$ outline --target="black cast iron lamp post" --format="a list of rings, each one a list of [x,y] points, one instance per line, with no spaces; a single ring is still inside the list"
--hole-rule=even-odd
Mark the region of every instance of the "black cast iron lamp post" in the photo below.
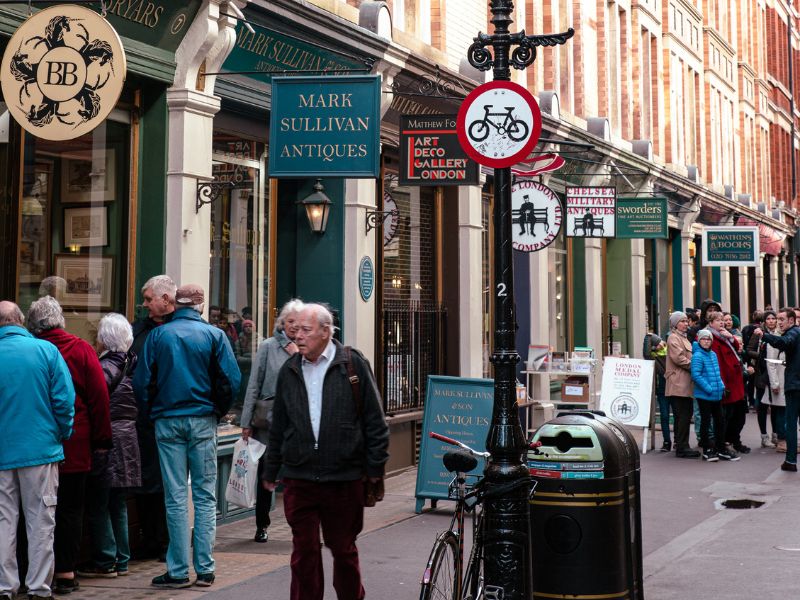
[[[484,471],[487,489],[530,478],[524,459],[526,442],[517,411],[515,389],[516,382],[515,367],[520,358],[515,345],[514,292],[512,253],[511,186],[511,168],[494,169],[494,216],[495,238],[494,260],[495,320],[494,345],[491,361],[494,366],[494,399],[493,416],[486,447],[491,454]],[[507,600],[526,600],[530,599],[529,511],[527,486],[516,486],[513,491],[501,496],[487,499],[484,508],[485,529],[484,560],[485,597]],[[493,80],[510,81],[510,67],[524,69],[532,64],[536,57],[536,46],[552,46],[565,43],[574,33],[573,28],[561,34],[526,36],[524,32],[509,33],[513,0],[492,0],[490,7],[495,34],[478,34],[468,52],[468,61],[481,71],[493,69]],[[493,56],[486,47],[492,46]],[[510,56],[511,46],[516,46]]]

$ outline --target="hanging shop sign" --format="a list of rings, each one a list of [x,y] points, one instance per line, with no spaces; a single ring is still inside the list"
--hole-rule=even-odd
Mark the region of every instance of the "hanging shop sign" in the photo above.
[[[474,89],[464,100],[458,113],[457,120],[458,137],[464,152],[479,164],[494,168],[502,168],[509,167],[527,158],[538,141],[542,126],[541,112],[535,98],[523,87],[513,82],[499,80],[483,84]]]
[[[616,237],[623,239],[649,239],[668,238],[667,216],[668,212],[666,198],[652,198],[630,199],[617,199],[616,220]]]
[[[269,168],[269,177],[325,177],[374,178],[379,177],[380,77],[371,75],[356,76],[310,77],[304,76],[274,77],[272,81]]]
[[[359,264],[358,277],[359,290],[361,298],[364,302],[368,302],[372,295],[375,284],[375,272],[374,265],[371,258],[368,256],[363,256]]]
[[[106,0],[107,18],[121,36],[136,40],[159,49],[174,53],[185,36],[201,5],[202,0],[183,0],[179,2],[172,0]]]
[[[530,180],[517,180],[512,187],[512,249],[524,252],[535,252],[543,249],[550,245],[557,237],[561,230],[563,218],[561,204],[556,194],[549,188],[538,182]]]
[[[60,141],[77,138],[98,126],[113,109],[121,93],[126,74],[126,58],[120,39],[113,27],[97,13],[81,6],[65,4],[45,9],[28,18],[17,30],[9,41],[0,66],[0,83],[9,112],[26,131],[39,138]]]
[[[383,211],[390,214],[383,220],[383,243],[385,249],[395,238],[400,221],[400,212],[396,202],[388,191],[384,191],[383,200],[384,198]]]
[[[786,238],[786,234],[767,225],[756,221],[747,217],[741,216],[736,221],[737,227],[745,226],[748,227],[757,227],[759,232],[759,252],[777,257],[784,249],[784,243]]]
[[[578,237],[593,238],[597,237],[614,238],[616,231],[616,187],[573,187],[567,186],[566,191],[567,229],[565,234],[569,237]]]
[[[759,262],[759,232],[758,227],[724,226],[705,226],[702,235],[702,266],[706,267],[721,266],[757,266]]]
[[[653,378],[654,361],[615,357],[606,357],[603,362],[603,383],[601,391],[600,408],[605,414],[626,425],[631,426],[648,427],[650,418]]]
[[[400,165],[399,184],[421,186],[478,185],[478,164],[469,158],[461,147],[458,139],[456,127],[457,115],[444,115],[424,116],[400,115]]]

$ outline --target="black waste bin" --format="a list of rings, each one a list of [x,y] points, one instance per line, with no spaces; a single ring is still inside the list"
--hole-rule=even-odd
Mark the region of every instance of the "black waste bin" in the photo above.
[[[602,412],[573,411],[560,414],[537,430],[533,440],[541,443],[538,453],[528,452],[528,465],[536,487],[530,502],[533,600],[551,600],[555,598],[601,598],[611,600],[643,600],[639,452],[635,440],[622,424],[605,416]]]

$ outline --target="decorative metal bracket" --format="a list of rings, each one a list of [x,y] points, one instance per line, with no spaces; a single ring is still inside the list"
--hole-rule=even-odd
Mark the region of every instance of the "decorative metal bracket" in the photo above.
[[[205,181],[197,183],[196,206],[196,215],[204,204],[211,204],[217,200],[227,188],[229,190],[235,187],[235,183],[228,181]]]
[[[567,31],[555,34],[535,35],[526,35],[524,30],[503,36],[506,47],[515,46],[510,59],[511,66],[520,70],[524,69],[532,64],[536,58],[536,46],[548,47],[565,44],[574,34],[574,29],[570,27]],[[468,59],[471,65],[482,71],[486,71],[494,67],[494,59],[485,46],[494,45],[501,41],[497,35],[479,33],[468,50]]]
[[[440,68],[436,64],[434,75],[423,75],[419,80],[415,80],[409,87],[403,86],[399,82],[395,81],[390,85],[388,90],[384,90],[385,93],[408,97],[428,97],[444,99],[463,100],[469,93],[459,80],[451,80],[443,78]]]
[[[383,226],[383,223],[387,217],[395,217],[399,216],[399,210],[395,209],[388,211],[366,211],[366,235],[373,229],[379,228]]]

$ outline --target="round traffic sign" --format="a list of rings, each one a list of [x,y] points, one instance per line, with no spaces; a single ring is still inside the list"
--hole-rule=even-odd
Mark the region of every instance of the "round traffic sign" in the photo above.
[[[465,99],[460,108],[457,119],[457,131],[460,143],[465,152],[478,163],[489,167],[502,168],[509,167],[527,158],[539,139],[542,126],[541,112],[535,99],[524,87],[512,82],[499,80],[486,83],[474,89]]]

